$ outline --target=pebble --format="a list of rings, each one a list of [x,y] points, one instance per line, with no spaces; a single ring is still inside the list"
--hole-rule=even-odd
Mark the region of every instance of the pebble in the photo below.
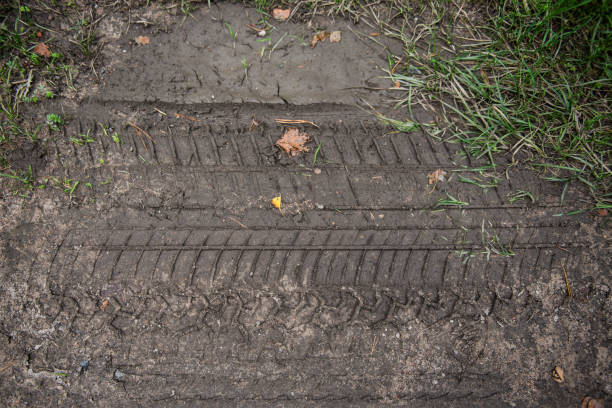
[[[116,369],[114,373],[113,378],[118,381],[121,381],[125,375],[126,374],[120,371],[121,370]]]

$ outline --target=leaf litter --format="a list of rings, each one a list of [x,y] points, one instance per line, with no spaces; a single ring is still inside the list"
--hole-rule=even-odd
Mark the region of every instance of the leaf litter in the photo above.
[[[40,42],[34,47],[33,51],[37,54],[44,57],[50,57],[51,53],[48,47],[45,43],[41,42]]]
[[[140,45],[146,45],[150,43],[150,40],[148,36],[138,36],[135,38],[135,42]]]
[[[283,9],[277,8],[272,11],[273,18],[279,21],[284,21],[288,19],[290,15],[290,9]]]
[[[329,31],[319,31],[315,33],[311,42],[311,48],[314,48],[318,42],[322,42],[329,38],[331,44],[332,43],[341,42],[341,32],[339,31],[327,32]]]
[[[297,128],[288,128],[285,132],[281,138],[277,140],[275,144],[281,149],[292,156],[296,156],[298,153],[304,152],[308,152],[309,148],[305,145],[310,139],[308,135],[304,132],[302,132]]]
[[[438,169],[427,175],[429,185],[433,184],[437,184],[440,181],[445,181],[445,177],[447,174],[447,172],[441,169]]]

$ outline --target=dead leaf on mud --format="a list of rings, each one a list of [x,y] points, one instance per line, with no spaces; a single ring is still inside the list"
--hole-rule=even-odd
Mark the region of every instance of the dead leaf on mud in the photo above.
[[[277,8],[272,11],[273,18],[279,21],[284,21],[288,19],[290,15],[290,9],[281,9]]]
[[[298,128],[288,128],[285,132],[281,138],[276,141],[276,145],[284,151],[292,156],[296,156],[300,152],[307,152],[310,150],[304,145],[310,140],[308,135],[304,132],[300,132]]]
[[[325,41],[330,35],[330,33],[326,31],[320,31],[316,33],[315,33],[313,37],[313,39],[311,43],[311,47],[314,48],[319,41]]]
[[[138,36],[135,38],[135,42],[140,45],[146,45],[150,43],[150,40],[148,36]]]
[[[282,202],[281,196],[276,196],[278,197],[274,197],[271,201],[271,204],[276,208],[280,210],[281,210],[281,200]]]
[[[583,400],[581,404],[581,408],[604,408],[604,403],[603,399],[596,399],[592,397],[588,396],[586,396]]]
[[[253,116],[249,129],[249,132],[253,130],[255,128],[259,126],[261,124],[258,121],[257,122]]]
[[[101,305],[100,308],[101,311],[103,311],[108,307],[109,303],[109,301],[108,300],[104,300]]]
[[[445,177],[447,173],[441,169],[438,169],[427,175],[428,179],[428,183],[429,185],[433,184],[437,184],[437,182],[441,181],[445,181]]]
[[[559,366],[555,366],[552,372],[552,376],[553,380],[559,383],[564,383],[564,373],[563,369]]]
[[[336,43],[341,41],[341,32],[339,31],[335,31],[331,33],[329,39],[331,44],[332,43]]]
[[[44,57],[50,57],[51,53],[48,47],[45,43],[40,42],[34,47],[33,51],[37,54]]]

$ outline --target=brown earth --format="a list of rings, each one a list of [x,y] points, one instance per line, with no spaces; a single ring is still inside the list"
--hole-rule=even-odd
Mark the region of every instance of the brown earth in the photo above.
[[[183,18],[152,7],[107,15],[98,28],[104,51],[96,75],[77,77],[76,89],[26,114],[39,123],[49,111],[60,113],[67,121],[61,132],[43,134],[43,143],[14,152],[16,164],[34,162],[38,183],[47,186],[26,203],[4,193],[0,242],[0,399],[8,406],[366,406],[386,403],[409,406],[488,407],[578,407],[585,395],[610,399],[612,391],[610,340],[610,232],[608,218],[586,212],[567,216],[585,196],[581,186],[569,186],[561,203],[562,186],[545,181],[531,170],[513,166],[506,172],[488,171],[486,179],[498,178],[497,187],[485,189],[458,180],[476,174],[464,171],[487,163],[467,158],[460,145],[437,142],[422,132],[398,133],[382,124],[365,106],[392,113],[393,84],[384,79],[385,52],[367,38],[369,27],[340,20],[315,20],[316,28],[343,32],[340,43],[321,42],[311,49],[312,28],[300,23],[277,23],[268,43],[244,25],[258,22],[256,10],[224,3]],[[288,126],[276,123],[278,118],[311,121],[297,126],[309,136],[309,151],[292,158],[274,145]],[[436,206],[447,194],[470,204],[459,207]],[[535,200],[509,202],[509,197],[518,190],[530,191]],[[441,168],[447,179],[429,186],[427,176]],[[564,383],[555,382],[551,374],[555,365],[564,368]],[[79,146],[69,139],[88,133],[94,141]],[[282,195],[282,212],[270,206],[271,198]],[[415,105],[420,121],[434,120]],[[149,36],[149,44],[137,45],[136,36]],[[226,23],[238,34],[233,40]]]

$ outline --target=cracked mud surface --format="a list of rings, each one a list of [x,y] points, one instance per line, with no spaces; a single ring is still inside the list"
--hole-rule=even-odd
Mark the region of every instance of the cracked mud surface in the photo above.
[[[357,38],[359,27],[337,20],[327,27],[343,30],[342,43],[303,47],[298,39],[311,31],[299,23],[279,26],[286,40],[268,59],[256,60],[244,80],[240,57],[258,54],[256,36],[240,31],[234,47],[223,23],[242,28],[254,12],[231,4],[201,11],[181,24],[160,13],[142,17],[157,23],[154,27],[129,26],[118,16],[108,18],[106,56],[102,80],[78,100],[60,99],[45,107],[69,118],[62,133],[49,136],[37,162],[37,172],[49,178],[79,180],[81,185],[71,201],[61,188],[49,188],[29,205],[7,198],[2,209],[0,288],[0,398],[9,406],[361,406],[383,404],[462,407],[578,406],[585,395],[610,396],[610,320],[609,227],[606,220],[586,213],[563,217],[584,194],[578,186],[570,186],[560,204],[562,188],[516,166],[499,176],[499,186],[486,190],[458,181],[454,171],[483,164],[466,158],[459,145],[438,143],[421,132],[398,135],[356,105],[363,99],[384,111],[387,95],[380,78],[386,58]],[[305,119],[318,125],[302,127],[311,137],[310,152],[291,159],[273,145],[285,128],[275,118]],[[426,175],[440,168],[454,175],[431,191]],[[448,193],[470,204],[462,208],[437,208],[436,203]],[[537,200],[510,203],[508,196],[518,190],[529,190]],[[94,141],[83,146],[74,145],[69,137],[89,131]],[[550,376],[555,364],[565,369],[565,383],[557,384]],[[270,198],[282,194],[283,214],[270,206]],[[152,44],[136,47],[133,37],[147,34]],[[568,297],[564,269],[571,283],[572,297]],[[151,136],[137,135],[132,122]],[[511,249],[512,257],[498,254]]]

